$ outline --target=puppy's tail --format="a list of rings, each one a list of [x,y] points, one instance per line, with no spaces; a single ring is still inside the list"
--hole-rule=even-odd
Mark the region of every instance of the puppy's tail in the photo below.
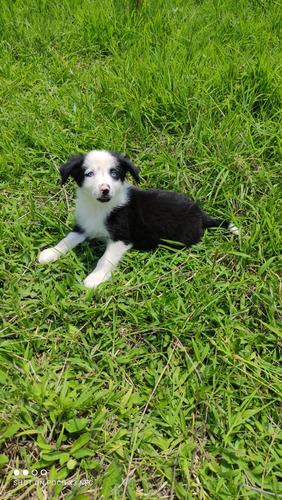
[[[212,227],[222,227],[231,231],[233,234],[238,235],[239,231],[237,227],[232,223],[228,221],[218,219],[214,219],[205,213],[203,215],[203,227],[204,229]]]

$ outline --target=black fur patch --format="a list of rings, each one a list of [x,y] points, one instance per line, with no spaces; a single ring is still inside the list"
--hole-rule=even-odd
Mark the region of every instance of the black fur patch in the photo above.
[[[178,193],[155,190],[144,190],[134,187],[129,188],[130,196],[128,204],[122,207],[116,209],[107,217],[106,224],[111,237],[115,241],[120,240],[127,244],[131,243],[135,249],[144,250],[151,250],[164,240],[168,240],[182,243],[188,247],[198,242],[203,235],[205,226],[203,221],[204,217],[204,213],[196,203],[187,197]]]
[[[85,232],[80,225],[76,223],[73,229],[73,232],[76,232],[82,234]]]
[[[85,159],[85,155],[81,153],[79,153],[79,154],[75,156],[70,158],[67,163],[66,163],[60,167],[60,172],[62,179],[62,185],[64,185],[67,180],[69,176],[72,176],[79,186],[81,187],[83,183],[85,169],[83,168],[83,164]]]
[[[129,172],[137,183],[140,183],[139,170],[131,161],[128,156],[124,156],[116,152],[109,152],[113,155],[112,156],[116,158],[117,162],[117,167],[119,170],[121,180],[124,181],[127,172]]]

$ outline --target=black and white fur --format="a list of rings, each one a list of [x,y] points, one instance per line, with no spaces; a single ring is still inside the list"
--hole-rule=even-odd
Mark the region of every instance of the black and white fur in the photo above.
[[[44,250],[40,253],[39,260],[41,264],[55,261],[75,247],[86,239],[96,238],[107,241],[106,251],[98,262],[96,267],[83,283],[89,288],[94,288],[109,278],[125,253],[132,248],[143,250],[151,250],[164,240],[180,242],[188,247],[200,241],[205,229],[211,227],[221,227],[231,230],[234,234],[238,234],[238,228],[229,222],[212,218],[205,213],[194,201],[179,193],[156,190],[144,190],[124,183],[125,177],[128,171],[138,184],[140,181],[138,168],[126,157],[114,152],[94,150],[86,154],[80,154],[72,158],[60,168],[63,185],[71,175],[78,184],[75,217],[76,223],[74,229],[62,240],[55,247]]]

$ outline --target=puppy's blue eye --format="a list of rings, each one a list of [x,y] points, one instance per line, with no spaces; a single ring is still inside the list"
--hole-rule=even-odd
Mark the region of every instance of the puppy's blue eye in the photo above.
[[[116,170],[112,170],[110,173],[111,175],[114,179],[118,179],[119,177],[118,172]]]
[[[94,176],[94,172],[91,171],[87,173],[86,172],[85,176],[90,177]]]

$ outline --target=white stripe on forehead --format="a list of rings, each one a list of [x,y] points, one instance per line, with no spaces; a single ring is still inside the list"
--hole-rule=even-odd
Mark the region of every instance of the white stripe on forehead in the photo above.
[[[104,171],[104,169],[108,169],[115,166],[116,164],[116,158],[109,152],[105,150],[100,151],[96,150],[94,150],[86,154],[86,156],[84,162],[84,167],[88,168],[101,167]]]

